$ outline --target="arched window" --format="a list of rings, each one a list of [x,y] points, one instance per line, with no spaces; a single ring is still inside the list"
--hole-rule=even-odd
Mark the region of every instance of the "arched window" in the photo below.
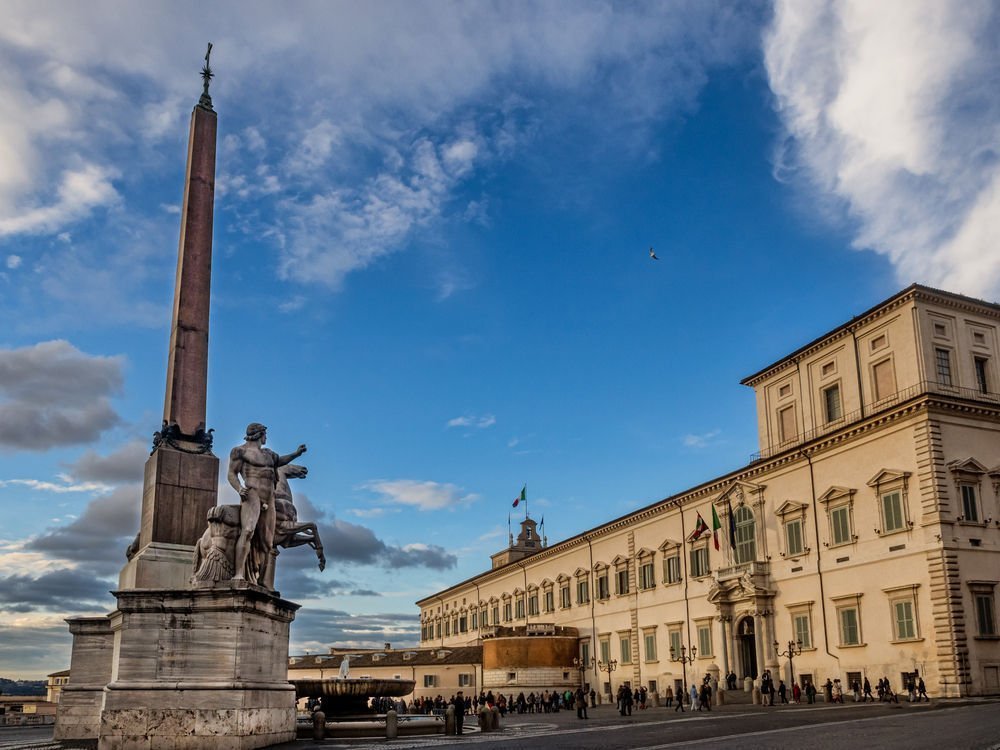
[[[753,513],[747,506],[740,506],[734,511],[736,544],[735,553],[735,564],[747,563],[756,560],[755,521]]]

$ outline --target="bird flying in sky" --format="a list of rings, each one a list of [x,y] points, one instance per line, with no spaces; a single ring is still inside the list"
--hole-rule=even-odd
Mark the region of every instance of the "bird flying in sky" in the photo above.
[[[649,254],[651,259],[655,260],[659,260],[658,256],[655,253],[653,247],[649,247]]]

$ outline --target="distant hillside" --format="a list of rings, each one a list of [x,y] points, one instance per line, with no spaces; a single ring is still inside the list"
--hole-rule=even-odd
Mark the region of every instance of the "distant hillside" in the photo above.
[[[0,677],[0,694],[11,695],[46,695],[46,682],[43,680],[11,680],[6,678]]]

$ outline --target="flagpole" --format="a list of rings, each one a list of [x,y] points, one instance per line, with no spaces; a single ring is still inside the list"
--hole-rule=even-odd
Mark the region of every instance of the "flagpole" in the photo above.
[[[512,546],[513,544],[513,540],[511,528],[511,515],[508,511],[508,525],[509,545]]]
[[[526,481],[523,485],[523,492],[525,503],[525,520],[529,519],[528,518],[528,501],[526,491]]]

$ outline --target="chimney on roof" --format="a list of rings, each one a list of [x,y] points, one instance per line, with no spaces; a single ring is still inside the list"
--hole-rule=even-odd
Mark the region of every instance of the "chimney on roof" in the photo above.
[[[389,642],[385,642],[384,645],[384,649],[386,652],[391,651],[391,643]]]

